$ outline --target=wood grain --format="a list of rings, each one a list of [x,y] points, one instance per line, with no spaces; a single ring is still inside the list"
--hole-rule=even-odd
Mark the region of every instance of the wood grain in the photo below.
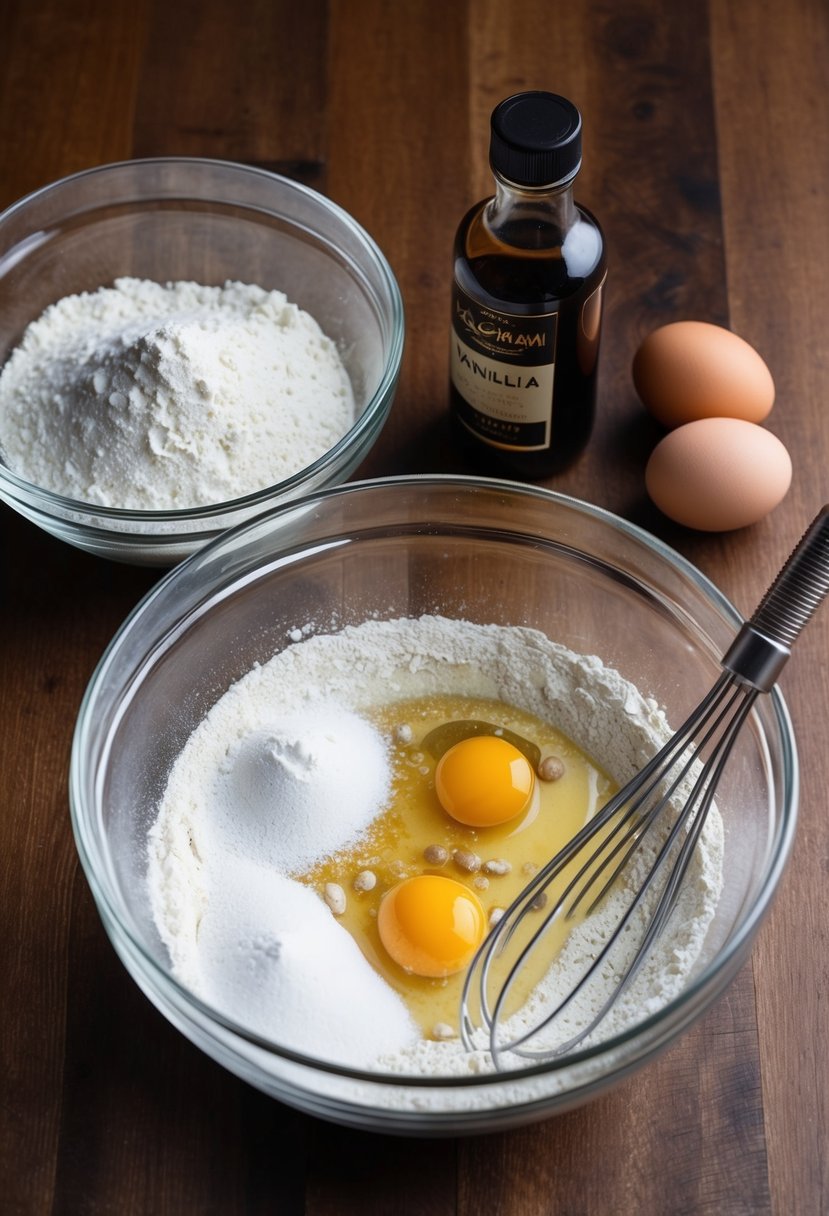
[[[64,4],[10,2],[3,5],[3,35],[0,39],[0,139],[3,149],[3,172],[0,176],[0,202],[4,207],[17,198],[64,175],[130,155],[137,80],[147,32],[148,0],[115,0],[111,5],[89,0],[71,0]]]
[[[319,0],[304,0],[300,6],[287,0],[252,0],[234,10],[231,30],[228,5],[192,0],[158,6],[149,32],[137,92],[132,152],[136,156],[201,156],[249,163],[324,188],[326,101],[326,44],[325,5]]]
[[[351,0],[337,0],[331,5],[329,78],[331,95],[328,156],[328,192],[363,224],[389,256],[401,285],[409,326],[401,377],[403,397],[394,407],[394,425],[387,428],[360,471],[360,475],[445,469],[458,462],[449,448],[444,403],[448,371],[447,284],[454,227],[469,203],[466,185],[469,141],[466,124],[467,78],[465,31],[469,20],[464,4],[447,5],[440,0],[399,0],[391,22],[385,0],[361,3],[361,19],[357,21]]]
[[[768,425],[796,455],[794,483],[785,509],[765,531],[765,543],[739,581],[745,586],[761,584],[767,562],[783,557],[796,541],[804,524],[829,498],[829,413],[826,408],[829,358],[824,312],[817,302],[826,295],[826,263],[813,238],[826,229],[829,170],[829,104],[823,82],[829,47],[829,11],[824,4],[805,2],[779,9],[759,4],[755,21],[747,27],[732,4],[713,5],[717,96],[723,111],[736,107],[750,115],[758,138],[742,139],[745,124],[724,124],[720,140],[720,174],[724,203],[731,325],[766,355],[777,384],[777,403]],[[802,787],[799,832],[791,868],[755,954],[759,1029],[764,1057],[764,1106],[772,1191],[777,1211],[810,1212],[829,1204],[829,1062],[826,997],[829,986],[829,935],[824,894],[829,873],[826,808],[826,706],[829,689],[829,622],[824,612],[805,633],[780,683],[792,707],[800,752]],[[756,69],[758,48],[772,28],[777,52]],[[796,1124],[797,1149],[793,1148],[792,1118]]]
[[[0,33],[0,206],[64,174],[122,158],[176,154],[228,158],[279,170],[325,191],[365,225],[388,255],[400,282],[407,313],[407,344],[399,391],[388,426],[360,471],[362,475],[469,468],[451,446],[445,417],[451,239],[462,212],[488,190],[488,112],[501,97],[524,87],[554,88],[579,102],[585,121],[584,163],[577,196],[601,217],[611,254],[597,433],[581,461],[550,484],[642,523],[691,559],[747,612],[815,509],[827,498],[829,250],[825,241],[829,153],[829,12],[823,0],[641,0],[506,4],[492,0],[253,0],[243,8],[224,0],[5,0]],[[0,1211],[12,1213],[283,1213],[519,1216],[664,1213],[814,1216],[829,1209],[826,888],[829,827],[826,815],[829,616],[813,622],[782,681],[798,732],[803,777],[801,819],[794,861],[751,959],[723,1000],[659,1060],[581,1110],[503,1135],[421,1142],[352,1132],[292,1111],[249,1088],[194,1049],[153,1009],[125,973],[107,940],[78,864],[69,824],[66,788],[72,730],[83,690],[107,641],[156,575],[96,560],[52,540],[5,508],[0,509],[0,756],[6,778],[0,798],[0,1050]],[[644,498],[641,472],[658,433],[636,402],[628,368],[638,340],[658,323],[690,316],[732,325],[764,354],[778,383],[778,403],[768,423],[792,451],[796,473],[791,494],[772,517],[741,533],[705,537],[671,525]]]

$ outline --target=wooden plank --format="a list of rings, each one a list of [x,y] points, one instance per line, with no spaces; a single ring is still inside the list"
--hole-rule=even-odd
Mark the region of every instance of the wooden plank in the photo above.
[[[5,1113],[0,1152],[3,1203],[9,1211],[45,1211],[51,1209],[62,1114],[62,1079],[72,891],[77,862],[68,821],[66,790],[69,744],[80,693],[110,630],[101,624],[101,586],[93,593],[89,574],[98,567],[4,509],[2,521],[3,574],[0,601],[0,692],[4,727],[0,735],[0,756],[13,781],[5,783],[0,818],[0,850],[3,897],[3,927],[0,961],[15,1017],[4,1015],[2,1104]],[[5,4],[0,49],[0,205],[5,205],[60,176],[128,155],[132,117],[131,96],[142,44],[146,5],[140,1],[96,7],[74,0],[57,7],[37,1]],[[125,572],[126,604],[147,581]]]
[[[143,51],[150,0],[117,0],[107,5],[88,0],[66,0],[58,5],[46,0],[8,0],[4,6],[0,47],[0,208],[59,177],[130,156],[134,90]]]
[[[716,181],[717,163],[704,2],[675,6],[663,1],[642,9],[596,4],[575,7],[554,26],[556,72],[543,75],[540,63],[535,77],[579,98],[585,125],[584,164],[575,195],[597,214],[605,230],[610,254],[596,431],[583,461],[553,486],[603,505],[649,528],[662,532],[666,524],[648,504],[642,479],[646,460],[661,432],[645,414],[633,390],[630,371],[633,355],[642,338],[657,325],[691,316],[720,323],[728,316]]]
[[[222,0],[183,0],[156,7],[137,97],[134,142],[136,156],[176,155],[209,157],[250,163],[324,189],[325,109],[325,0],[304,0],[300,6],[290,0],[256,0],[231,8]]]
[[[828,356],[825,313],[826,185],[829,178],[829,113],[824,77],[829,51],[829,9],[819,0],[797,0],[785,6],[715,1],[712,5],[716,96],[721,116],[720,161],[732,326],[764,354],[776,379],[777,401],[767,424],[793,452],[794,480],[789,497],[768,522],[739,575],[741,585],[762,585],[766,571],[783,558],[829,493],[826,479],[829,427],[826,399]],[[829,688],[829,613],[825,607],[800,640],[781,684],[793,713],[800,754],[802,786],[800,819],[793,861],[756,951],[765,1115],[775,1212],[817,1212],[829,1209],[829,1056],[825,996],[829,982],[829,954],[826,921],[826,707]],[[737,110],[747,118],[739,125],[726,119]],[[775,54],[765,53],[770,38]]]
[[[722,236],[716,184],[717,160],[704,3],[628,10],[596,3],[557,9],[554,23],[545,4],[522,4],[520,22],[502,4],[481,4],[471,41],[470,96],[483,144],[490,108],[500,97],[524,87],[554,88],[575,100],[582,110],[585,130],[584,166],[576,194],[599,217],[608,238],[610,267],[599,415],[594,439],[578,466],[548,483],[666,531],[644,499],[642,467],[659,433],[644,415],[630,384],[630,360],[642,336],[659,323],[690,316],[722,323],[727,317]],[[460,1157],[460,1211],[473,1213],[487,1196],[488,1210],[507,1213],[598,1210],[607,1205],[622,1213],[670,1210],[672,1195],[688,1196],[688,1211],[767,1211],[768,1202],[751,976],[747,971],[734,991],[741,1010],[739,1033],[735,1033],[728,1004],[712,1010],[701,1030],[685,1038],[667,1057],[594,1107],[509,1136],[495,1150],[471,1145]],[[743,1130],[739,1153],[722,1129],[739,1116]],[[671,1111],[680,1108],[681,1144],[670,1136]],[[483,189],[487,168],[475,160],[477,190]],[[527,31],[545,28],[544,39],[528,39]],[[507,1169],[506,1160],[526,1162],[525,1170]],[[601,1169],[585,1169],[586,1161],[601,1162]],[[697,1168],[701,1156],[708,1163],[702,1176]]]
[[[759,1216],[770,1211],[765,1172],[752,988],[748,971],[743,980],[676,1046],[616,1090],[575,1111],[498,1137],[468,1142],[461,1147],[458,1216],[475,1216],[486,1197],[487,1211],[512,1216],[542,1216],[555,1212],[587,1213],[606,1209],[622,1216],[638,1216],[646,1212],[686,1212],[704,1216]]]
[[[0,754],[15,783],[6,786],[0,829],[4,924],[0,954],[11,1005],[26,1015],[4,1020],[2,1103],[6,1115],[0,1142],[1,1207],[11,1212],[271,1211],[274,1198],[301,1208],[303,1117],[251,1090],[188,1045],[144,1000],[111,952],[79,867],[69,825],[66,795],[68,756],[74,719],[84,687],[110,636],[157,575],[97,561],[47,537],[4,507],[2,512],[3,594],[0,609],[3,721]],[[167,60],[153,61],[159,26],[149,27],[146,4],[72,1],[13,5],[0,47],[8,71],[0,72],[0,204],[69,171],[131,156],[137,82],[156,103],[174,109],[181,82]],[[305,52],[283,49],[280,87],[289,94],[295,85],[304,109],[289,138],[271,139],[266,92],[249,128],[263,137],[236,149],[253,161],[319,167],[321,94],[312,108],[303,93],[314,80],[314,64],[325,62],[323,32],[308,4],[302,24]],[[245,60],[236,83],[237,109],[228,114],[227,130],[244,130],[243,66],[254,89],[270,80],[274,30],[252,26],[236,44]],[[203,14],[214,21],[198,49],[212,45],[216,69],[204,79],[195,58],[182,66],[199,97],[219,97],[227,6],[215,5]],[[183,149],[171,122],[172,143],[143,151],[232,154],[201,135]],[[272,1176],[274,1143],[290,1147],[290,1168]],[[291,113],[285,95],[274,100],[280,114]],[[146,131],[145,113],[138,112],[136,131]],[[155,21],[165,20],[165,6],[155,6]]]
[[[471,19],[464,4],[447,5],[441,0],[397,0],[392,11],[385,0],[333,0],[330,6],[330,102],[328,156],[328,194],[355,216],[381,246],[401,284],[407,319],[407,337],[393,426],[387,427],[359,472],[364,476],[450,468],[459,464],[449,444],[446,411],[449,337],[448,324],[452,241],[459,218],[473,201],[468,189],[467,72],[464,30]]]
[[[456,1149],[452,1140],[426,1142],[385,1137],[316,1123],[312,1140],[304,1211],[306,1216],[406,1216],[452,1216],[456,1211],[454,1176]]]
[[[0,1176],[8,1211],[50,1211],[58,1149],[63,1135],[64,1069],[67,1047],[66,1011],[68,994],[76,980],[69,960],[74,931],[73,902],[79,867],[70,828],[67,801],[68,758],[74,721],[83,688],[115,625],[150,583],[147,572],[104,566],[53,539],[4,509],[2,520],[3,580],[0,601],[0,685],[4,727],[0,734],[0,761],[13,779],[4,785],[0,818],[0,882],[3,892],[3,933],[0,937],[0,962],[9,999],[2,1027],[4,1132],[0,1137]]]
[[[398,0],[392,12],[385,0],[331,0],[329,7],[329,96],[326,192],[365,227],[382,248],[400,282],[410,328],[418,337],[408,339],[394,419],[361,469],[362,475],[406,471],[431,439],[423,439],[445,390],[443,352],[448,345],[446,288],[453,230],[465,203],[466,137],[464,128],[466,89],[463,48],[466,5],[447,6],[434,0]],[[452,1140],[428,1144],[379,1137],[316,1123],[310,1150],[306,1216],[380,1215],[393,1211],[403,1216],[446,1216],[455,1211],[455,1148]],[[446,138],[446,111],[461,115],[452,140]]]

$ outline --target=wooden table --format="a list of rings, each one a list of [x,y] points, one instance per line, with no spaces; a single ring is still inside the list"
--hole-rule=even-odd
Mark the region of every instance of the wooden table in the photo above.
[[[825,76],[829,53],[829,11],[824,0],[573,0],[569,4],[538,0],[235,0],[6,0],[0,7],[0,205],[74,170],[136,156],[183,154],[234,159],[298,177],[348,208],[378,240],[398,274],[410,333],[396,407],[361,475],[464,469],[449,445],[445,413],[451,239],[461,213],[488,190],[488,112],[501,97],[522,87],[551,87],[575,99],[585,115],[585,159],[577,196],[603,219],[611,253],[598,430],[583,460],[551,484],[648,527],[691,559],[746,612],[829,492],[829,204],[829,120]],[[803,1213],[829,1211],[826,882],[829,871],[827,708],[829,611],[812,624],[782,682],[796,725],[803,771],[801,819],[793,862],[749,963],[725,997],[662,1059],[585,1109],[510,1134],[430,1143],[356,1134],[290,1111],[240,1083],[190,1046],[150,1007],[114,958],[76,860],[67,807],[68,752],[81,693],[107,640],[157,575],[91,558],[48,538],[4,507],[0,512],[2,713],[0,1123],[0,1211],[11,1213],[275,1213],[353,1214]],[[632,389],[629,364],[639,340],[658,323],[691,317],[729,325],[763,353],[776,379],[779,398],[768,424],[794,456],[794,483],[784,503],[760,525],[728,535],[697,535],[668,523],[645,500],[642,468],[658,433],[645,418]]]

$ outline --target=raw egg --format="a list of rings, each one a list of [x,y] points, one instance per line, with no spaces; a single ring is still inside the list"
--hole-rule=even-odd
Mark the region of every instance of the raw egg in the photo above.
[[[382,898],[377,915],[377,925],[382,944],[392,959],[407,971],[423,977],[442,978],[464,969],[483,939],[486,925],[484,910],[477,896],[459,881],[439,875],[423,874],[401,881]]]
[[[726,531],[755,523],[778,505],[788,491],[792,474],[791,460],[783,444],[768,430],[743,420],[717,417],[691,422],[669,433],[657,444],[646,467],[645,482],[650,497],[666,515],[685,526],[706,531]]]
[[[704,418],[729,417],[757,423],[766,418],[774,403],[775,389],[770,371],[758,353],[743,338],[720,326],[698,321],[681,321],[657,328],[641,344],[634,358],[632,371],[635,387],[644,405],[657,420],[669,429]]]
[[[517,817],[529,807],[535,786],[535,774],[526,756],[510,742],[501,737],[480,735],[466,738],[448,749],[441,758],[435,770],[435,790],[441,806],[455,820],[468,826],[486,827],[505,823]]]

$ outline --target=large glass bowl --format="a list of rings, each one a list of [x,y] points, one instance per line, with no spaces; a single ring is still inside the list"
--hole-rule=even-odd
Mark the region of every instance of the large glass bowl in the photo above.
[[[602,510],[548,491],[475,478],[422,476],[356,483],[281,507],[222,537],[166,576],[126,621],[100,662],[79,712],[71,766],[71,806],[79,853],[107,932],[131,976],[170,1021],[212,1057],[260,1089],[303,1110],[361,1128],[429,1135],[490,1131],[530,1121],[584,1102],[650,1059],[686,1029],[721,993],[743,962],[782,873],[795,828],[798,780],[792,725],[779,691],[758,700],[723,776],[717,799],[725,829],[724,890],[708,937],[703,965],[678,998],[628,1031],[563,1061],[512,1073],[459,1079],[394,1076],[337,1067],[324,1059],[303,1057],[247,1033],[197,1000],[175,980],[150,915],[145,887],[147,834],[171,765],[195,726],[234,680],[288,645],[291,632],[309,620],[326,622],[326,631],[362,621],[434,613],[475,622],[531,626],[579,653],[594,654],[656,699],[676,725],[707,691],[719,672],[719,660],[742,620],[720,592],[688,562],[646,532]]]
[[[166,565],[177,562],[223,531],[282,501],[344,481],[369,451],[389,414],[398,378],[404,335],[402,302],[396,280],[382,252],[352,217],[321,195],[297,183],[262,170],[213,160],[162,158],[107,165],[63,179],[22,199],[0,215],[0,368],[19,341],[27,325],[61,297],[106,286],[122,275],[159,281],[190,280],[215,286],[232,279],[278,290],[312,315],[337,345],[352,382],[357,406],[354,425],[329,451],[290,478],[234,500],[199,508],[168,511],[140,511],[106,508],[70,500],[29,483],[0,460],[0,498],[51,534],[93,553],[137,564]]]

